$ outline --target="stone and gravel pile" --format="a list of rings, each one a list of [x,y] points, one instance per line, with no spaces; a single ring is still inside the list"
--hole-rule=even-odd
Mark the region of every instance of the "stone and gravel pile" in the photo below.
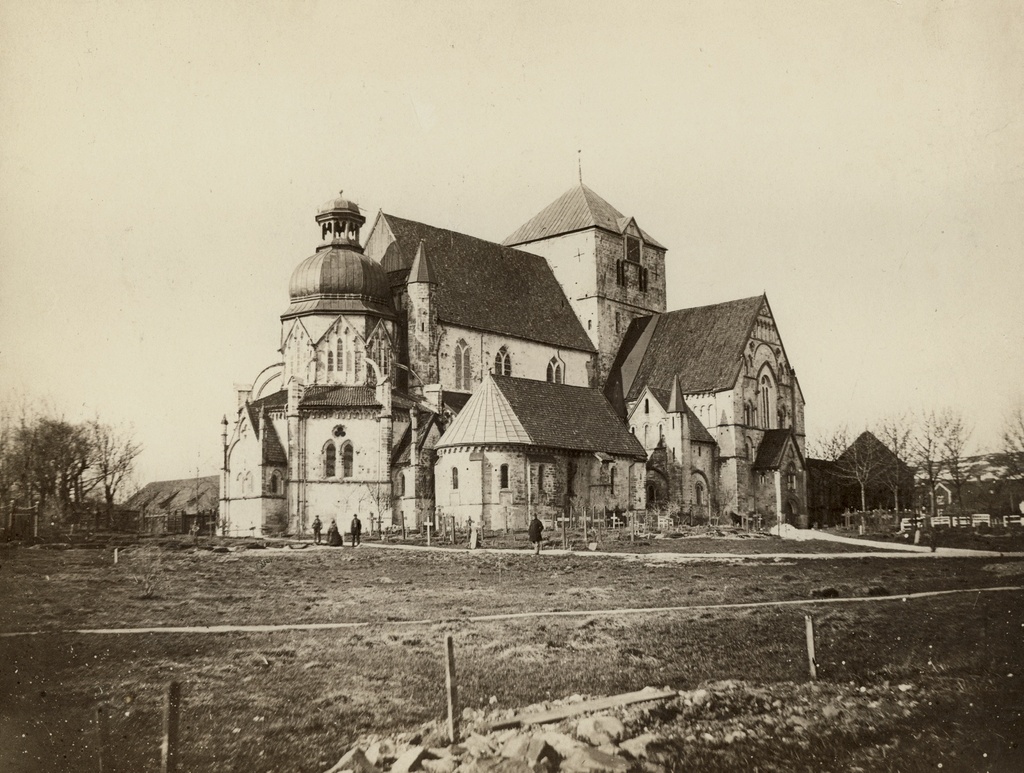
[[[833,734],[847,738],[875,734],[879,726],[905,722],[917,704],[914,686],[908,684],[871,686],[781,683],[759,688],[740,681],[728,680],[706,685],[700,689],[677,692],[673,698],[644,702],[570,717],[554,723],[490,730],[513,717],[583,704],[587,697],[578,695],[517,710],[465,708],[462,716],[461,743],[448,745],[440,722],[429,723],[416,732],[387,737],[373,735],[361,737],[327,773],[410,773],[417,770],[429,773],[524,773],[531,771],[578,773],[623,773],[630,771],[661,773],[676,768],[681,754],[714,755],[741,765],[763,759],[757,747],[777,745],[800,747]],[[867,754],[885,754],[883,743],[868,750]]]

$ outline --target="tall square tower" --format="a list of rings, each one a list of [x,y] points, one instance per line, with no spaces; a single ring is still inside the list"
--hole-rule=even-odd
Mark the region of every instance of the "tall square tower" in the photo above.
[[[545,257],[569,300],[574,311],[598,352],[594,387],[603,387],[626,330],[633,319],[666,311],[665,257],[667,249],[639,227],[635,218],[624,215],[588,187],[580,183],[558,198],[507,238],[504,244]]]

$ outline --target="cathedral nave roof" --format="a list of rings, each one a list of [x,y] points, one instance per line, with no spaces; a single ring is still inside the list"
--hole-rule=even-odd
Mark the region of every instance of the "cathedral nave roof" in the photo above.
[[[397,272],[408,272],[418,251],[422,249],[429,258],[439,321],[447,323],[570,349],[593,352],[594,348],[546,260],[542,257],[463,234],[382,213],[375,229],[384,221],[395,239],[381,258],[383,267],[394,278]]]

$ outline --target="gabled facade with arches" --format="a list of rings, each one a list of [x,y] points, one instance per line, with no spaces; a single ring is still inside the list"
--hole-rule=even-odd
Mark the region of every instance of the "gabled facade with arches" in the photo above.
[[[767,525],[791,519],[801,523],[807,512],[804,466],[804,399],[765,295],[725,303],[658,314],[635,321],[627,333],[604,391],[649,450],[660,477],[664,477],[664,463],[656,460],[656,441],[646,429],[642,411],[656,404],[660,413],[673,389],[677,389],[692,418],[714,440],[715,464],[704,471],[710,511],[722,516],[758,515]],[[797,453],[784,461],[796,469],[774,468],[768,473],[762,447],[789,436]],[[677,500],[684,508],[696,503],[697,492],[689,485]],[[765,486],[774,487],[779,474],[786,497],[767,496]]]

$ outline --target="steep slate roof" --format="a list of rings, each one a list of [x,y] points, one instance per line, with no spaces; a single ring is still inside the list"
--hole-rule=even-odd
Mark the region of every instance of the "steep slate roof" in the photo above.
[[[717,442],[693,411],[684,401],[680,401],[681,405],[681,411],[687,415],[691,441],[714,444],[718,443]],[[669,405],[670,401],[671,393],[667,391],[651,388],[650,391],[664,408]]]
[[[220,486],[220,477],[216,475],[206,477],[161,481],[148,483],[125,502],[125,508],[132,510],[141,510],[170,512],[179,511],[192,512],[216,510],[218,505]],[[196,496],[197,492],[198,484],[198,501]]]
[[[743,350],[764,300],[763,295],[728,302],[668,312],[637,320],[632,323],[613,365],[606,388],[610,400],[616,401],[615,389],[621,389],[622,399],[628,402],[636,399],[646,385],[666,391],[671,389],[673,377],[678,376],[681,390],[687,394],[720,391],[734,387],[739,371]]]
[[[600,196],[581,182],[562,195],[503,241],[506,246],[519,245],[557,235],[569,233],[595,227],[618,234],[622,234],[632,218],[626,217]],[[644,242],[660,249],[666,249],[647,233],[641,230]]]
[[[753,469],[758,470],[777,469],[781,465],[787,444],[792,441],[798,459],[803,463],[803,459],[791,429],[772,429],[766,430],[758,449]]]
[[[380,217],[387,224],[396,240],[385,252],[381,262],[388,272],[408,272],[421,245],[429,259],[429,273],[436,284],[434,296],[439,320],[451,324],[549,344],[564,348],[592,352],[594,348],[545,258],[466,235],[382,213]]]
[[[437,443],[438,448],[463,445],[504,444],[526,445],[568,450],[604,453],[646,459],[646,454],[641,444],[628,430],[599,391],[587,388],[511,377],[489,375]]]
[[[411,425],[405,425],[405,429],[393,448],[391,456],[391,465],[396,466],[409,465],[410,459],[411,433]],[[418,435],[417,448],[419,452],[423,452],[431,431],[438,424],[438,418],[436,414],[430,413],[421,422],[418,428]]]
[[[262,408],[269,407],[266,403],[267,397],[258,401],[246,404],[247,413],[251,423],[261,443],[263,462],[279,465],[287,464],[287,457],[279,436],[272,422],[266,422],[265,431],[261,434]],[[275,394],[284,394],[286,399],[286,392]]]

